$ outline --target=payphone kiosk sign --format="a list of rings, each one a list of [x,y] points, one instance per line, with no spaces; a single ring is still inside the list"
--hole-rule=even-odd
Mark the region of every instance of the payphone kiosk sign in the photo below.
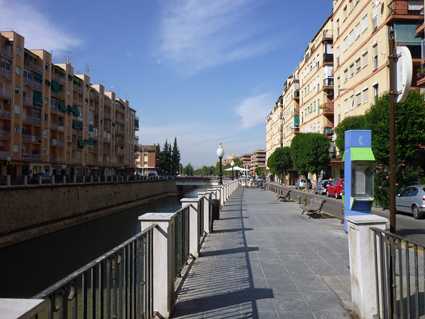
[[[344,203],[344,212],[345,216],[371,214],[371,208],[374,200],[372,186],[372,163],[375,159],[371,147],[371,130],[351,130],[345,132],[345,149],[343,158],[345,171],[345,196],[343,197]],[[344,225],[345,231],[348,231],[347,222],[344,220]]]

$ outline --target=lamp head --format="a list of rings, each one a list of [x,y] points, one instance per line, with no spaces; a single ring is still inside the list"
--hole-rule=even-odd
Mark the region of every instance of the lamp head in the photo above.
[[[233,168],[235,164],[233,160],[232,160],[231,165]]]
[[[222,145],[220,142],[220,145],[218,149],[217,150],[217,155],[219,158],[223,158],[223,157],[225,153],[224,148],[223,150]]]

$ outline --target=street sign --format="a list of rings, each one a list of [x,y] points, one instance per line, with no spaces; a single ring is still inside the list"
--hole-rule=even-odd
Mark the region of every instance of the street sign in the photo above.
[[[395,61],[395,80],[396,84],[395,90],[397,93],[395,99],[397,103],[405,101],[410,90],[413,70],[412,61],[412,57],[410,51],[407,47],[401,47],[397,47],[395,53],[399,57]]]

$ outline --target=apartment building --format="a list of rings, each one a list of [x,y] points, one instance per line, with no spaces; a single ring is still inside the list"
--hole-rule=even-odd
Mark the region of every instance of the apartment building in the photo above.
[[[267,117],[266,120],[266,153],[268,157],[273,153],[276,148],[281,147],[282,137],[282,128],[281,124],[282,112],[282,95],[277,100],[273,109]]]
[[[12,181],[26,175],[43,172],[59,175],[79,176],[93,174],[104,175],[133,173],[135,166],[134,153],[135,133],[138,129],[138,121],[135,110],[130,108],[128,101],[117,98],[113,92],[105,92],[102,85],[91,85],[89,76],[82,74],[74,74],[74,68],[69,64],[53,64],[51,54],[44,50],[29,50],[25,48],[24,37],[14,32],[0,32],[1,49],[0,54],[1,64],[0,87],[0,173],[11,175]]]
[[[253,152],[251,158],[251,165],[250,170],[251,168],[251,173],[254,174],[255,173],[255,169],[259,167],[266,167],[266,150],[257,150]]]
[[[137,173],[143,175],[147,176],[151,171],[155,171],[159,173],[160,169],[160,151],[158,145],[135,145],[136,157],[136,169]]]
[[[414,74],[411,87],[425,86],[425,71],[417,72],[422,67],[421,43],[423,47],[424,1],[410,0],[334,0],[332,14],[320,28],[307,48],[303,59],[286,81],[282,97],[282,118],[280,123],[272,118],[276,111],[276,105],[269,116],[266,125],[266,142],[267,158],[272,152],[272,136],[281,126],[282,146],[290,146],[293,136],[298,133],[317,132],[327,134],[331,141],[330,153],[331,165],[326,174],[335,177],[344,177],[342,158],[332,142],[335,140],[334,129],[345,117],[364,114],[371,106],[379,95],[389,90],[389,40],[389,31],[394,30],[396,46],[407,46],[412,54]]]
[[[244,154],[240,156],[240,158],[244,165],[249,165],[250,167],[251,163],[251,159],[252,153],[248,154]]]

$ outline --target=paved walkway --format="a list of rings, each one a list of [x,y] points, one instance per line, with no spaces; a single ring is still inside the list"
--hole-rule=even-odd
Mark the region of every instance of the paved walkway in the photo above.
[[[292,319],[333,318],[337,319],[350,318],[348,314],[350,302],[348,240],[339,219],[310,219],[301,213],[299,205],[293,202],[282,203],[276,201],[276,195],[268,191],[263,191],[256,187],[250,188],[240,187],[227,202],[221,212],[220,220],[216,221],[214,227],[215,232],[207,236],[202,247],[200,257],[194,263],[178,297],[173,318],[279,318]]]

